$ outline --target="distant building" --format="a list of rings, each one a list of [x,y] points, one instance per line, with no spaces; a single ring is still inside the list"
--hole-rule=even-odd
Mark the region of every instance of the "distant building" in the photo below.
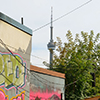
[[[30,68],[31,73],[30,84],[30,100],[35,100],[37,98],[38,98],[37,100],[61,100],[62,97],[62,100],[64,100],[64,92],[65,88],[64,90],[65,82],[65,74],[60,73],[53,71],[41,68],[31,65]]]

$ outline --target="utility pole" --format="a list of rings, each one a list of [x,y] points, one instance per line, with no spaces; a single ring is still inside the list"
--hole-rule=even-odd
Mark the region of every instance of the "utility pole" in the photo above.
[[[48,49],[50,52],[50,69],[52,69],[52,65],[53,55],[53,50],[55,50],[55,45],[53,41],[53,27],[52,23],[53,19],[53,13],[52,15],[53,10],[52,12],[52,6],[51,9],[51,21],[50,34],[50,41],[47,45]]]

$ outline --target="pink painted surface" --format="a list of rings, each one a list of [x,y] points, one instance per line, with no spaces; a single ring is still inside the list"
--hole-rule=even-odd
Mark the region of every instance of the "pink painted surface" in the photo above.
[[[4,93],[2,92],[4,91],[0,91],[0,100],[8,100],[8,96],[7,98]]]
[[[61,100],[61,95],[56,91],[57,92],[52,91],[50,94],[47,89],[46,92],[42,92],[42,93],[38,91],[39,92],[34,93],[33,91],[30,91],[30,100],[35,100],[36,97],[41,98],[41,100],[50,100],[50,98],[54,95],[58,96]]]

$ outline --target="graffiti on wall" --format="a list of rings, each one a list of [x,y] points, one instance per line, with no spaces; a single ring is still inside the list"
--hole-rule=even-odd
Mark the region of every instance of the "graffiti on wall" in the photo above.
[[[1,89],[0,90],[0,98],[3,100],[8,100],[8,95],[6,95],[4,91]]]
[[[25,100],[25,91],[22,92],[15,97],[12,97],[10,100]],[[9,100],[9,97],[9,96],[5,94],[5,93],[1,88],[0,90],[0,100]]]
[[[47,92],[42,93],[40,92],[35,93],[32,91],[30,91],[30,100],[61,100],[61,95],[57,92],[52,91],[51,93]]]
[[[59,89],[55,89],[51,87],[48,87],[44,85],[40,84],[40,86],[36,86],[35,84],[30,84],[30,100],[61,100],[61,90]]]
[[[16,92],[17,95],[18,93],[18,88],[23,88],[25,85],[26,73],[26,69],[25,69],[26,67],[26,62],[24,62],[21,56],[17,54],[13,53],[15,54],[13,55],[10,53],[1,53],[0,51],[0,87],[3,87],[8,90],[14,88],[15,88]],[[25,67],[23,67],[24,65]]]

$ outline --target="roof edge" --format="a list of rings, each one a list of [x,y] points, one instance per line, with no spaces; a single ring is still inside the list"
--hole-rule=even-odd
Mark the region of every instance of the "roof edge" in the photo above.
[[[45,74],[57,77],[65,79],[65,74],[57,72],[50,70],[42,68],[32,65],[30,65],[30,70],[33,71]]]
[[[8,23],[13,26],[27,33],[32,36],[32,30],[29,28],[23,25],[11,18],[4,14],[0,12],[0,20],[1,20]]]

